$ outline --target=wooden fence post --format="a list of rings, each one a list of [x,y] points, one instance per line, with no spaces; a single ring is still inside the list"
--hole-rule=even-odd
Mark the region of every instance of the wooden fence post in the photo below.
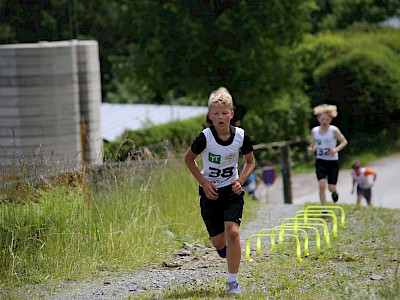
[[[292,204],[292,200],[291,179],[291,166],[290,147],[290,143],[286,142],[280,148],[281,155],[280,158],[281,168],[283,180],[284,196],[284,203],[287,204]]]
[[[292,200],[291,177],[291,146],[297,144],[297,145],[302,144],[308,144],[308,141],[304,140],[294,140],[290,141],[284,141],[269,143],[267,144],[265,143],[252,146],[255,151],[262,151],[270,149],[280,149],[280,164],[282,175],[283,184],[284,192],[284,204],[292,204]]]

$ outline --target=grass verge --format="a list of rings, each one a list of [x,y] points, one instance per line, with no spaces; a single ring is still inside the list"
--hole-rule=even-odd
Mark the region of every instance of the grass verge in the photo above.
[[[343,205],[346,213],[346,228],[339,228],[338,237],[331,241],[331,248],[322,245],[322,250],[318,255],[312,241],[313,237],[310,231],[310,255],[300,263],[296,260],[294,246],[290,243],[285,243],[274,251],[270,251],[269,239],[264,240],[262,254],[257,256],[254,250],[252,254],[253,262],[243,262],[241,268],[241,277],[242,295],[235,298],[242,299],[400,299],[400,252],[399,248],[400,236],[400,210],[393,209],[356,207],[349,205]],[[173,289],[162,295],[141,295],[142,298],[173,299],[216,299],[225,298],[224,277],[221,281],[211,282],[206,286],[184,286]]]
[[[8,288],[19,285],[93,277],[102,271],[128,272],[160,262],[168,253],[172,253],[183,240],[195,243],[207,241],[206,233],[198,209],[196,184],[184,168],[183,164],[176,161],[169,161],[150,168],[145,165],[128,168],[112,168],[104,170],[97,182],[85,190],[57,185],[46,190],[32,189],[33,192],[0,202],[0,275],[2,288]]]

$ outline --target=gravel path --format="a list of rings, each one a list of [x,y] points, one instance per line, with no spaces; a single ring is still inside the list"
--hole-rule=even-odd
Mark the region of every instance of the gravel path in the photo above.
[[[20,297],[27,298],[56,299],[122,299],[150,292],[161,293],[170,287],[174,287],[183,285],[206,286],[208,282],[218,280],[224,282],[226,275],[226,261],[218,256],[213,248],[209,248],[202,245],[193,245],[184,243],[181,249],[177,252],[173,261],[165,262],[163,266],[155,266],[150,269],[122,275],[107,273],[102,274],[102,280],[94,279],[83,281],[70,281],[52,285],[33,285],[27,291],[26,287],[18,293]],[[278,183],[268,192],[270,198],[261,198],[261,204],[254,221],[243,224],[241,231],[243,250],[242,264],[246,263],[244,259],[245,243],[250,235],[257,232],[262,228],[273,227],[280,224],[281,220],[286,217],[293,216],[300,206],[280,204],[282,189]],[[246,276],[245,270],[240,276]]]
[[[219,258],[214,249],[199,245],[183,244],[181,250],[177,252],[173,261],[165,262],[164,266],[155,266],[150,269],[122,275],[114,274],[102,274],[102,280],[95,279],[77,282],[73,281],[60,283],[53,286],[47,286],[36,285],[27,290],[20,291],[19,296],[24,299],[29,298],[54,299],[124,299],[150,292],[161,293],[170,287],[174,287],[182,285],[207,286],[208,282],[217,280],[223,282],[226,275],[226,263],[224,259]],[[298,204],[284,204],[281,180],[277,180],[273,186],[269,188],[262,184],[258,190],[257,195],[261,204],[253,221],[244,223],[241,229],[241,236],[243,249],[242,265],[246,263],[244,259],[245,243],[250,235],[257,232],[263,228],[278,226],[285,217],[292,217],[302,206]],[[310,196],[309,202],[319,202],[315,199],[316,180],[312,174],[306,175],[296,175],[292,177],[292,187],[294,200]],[[240,276],[246,276],[246,268],[242,268]],[[5,291],[0,291],[0,296],[5,295]],[[398,163],[399,156],[393,156]]]

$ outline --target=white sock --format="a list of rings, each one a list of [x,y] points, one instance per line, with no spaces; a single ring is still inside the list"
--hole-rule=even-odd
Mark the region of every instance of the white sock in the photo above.
[[[228,271],[228,277],[227,282],[229,283],[233,282],[238,281],[238,274],[229,273]]]

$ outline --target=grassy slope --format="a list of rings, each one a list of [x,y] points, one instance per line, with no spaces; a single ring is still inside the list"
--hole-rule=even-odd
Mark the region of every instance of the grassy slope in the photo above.
[[[3,284],[9,284],[16,279],[28,282],[45,282],[50,279],[80,278],[84,273],[94,275],[100,268],[125,272],[133,272],[138,266],[136,262],[138,254],[137,250],[131,258],[131,245],[147,239],[151,231],[158,247],[158,251],[150,251],[152,243],[145,243],[149,248],[140,255],[142,262],[157,261],[175,250],[168,239],[163,240],[166,231],[172,231],[178,240],[175,246],[180,245],[179,240],[187,240],[191,242],[206,242],[206,234],[198,213],[196,184],[182,165],[169,165],[137,185],[135,177],[122,188],[103,179],[101,192],[92,196],[93,210],[85,205],[84,194],[55,189],[41,194],[32,204],[25,203],[18,205],[3,203],[2,212],[3,229],[12,234],[9,239],[3,240]],[[293,249],[288,245],[272,254],[267,251],[255,259],[252,264],[245,263],[242,267],[243,298],[260,299],[272,298],[289,299],[362,299],[374,294],[379,299],[395,299],[400,297],[398,267],[399,262],[400,222],[400,210],[356,208],[352,206],[346,206],[347,228],[341,230],[331,249],[325,249],[319,256],[315,256],[310,245],[311,256],[299,264],[293,257]],[[206,290],[194,287],[183,287],[162,296],[176,298],[218,298],[224,295],[223,277],[220,282],[210,283]],[[70,241],[78,242],[77,247],[66,246],[66,232],[74,232]],[[141,235],[135,229],[140,229],[136,220],[140,219],[148,230]],[[10,255],[15,258],[16,264],[10,265]],[[245,211],[255,211],[256,207]],[[244,220],[251,219],[249,214]],[[250,201],[254,206],[258,203]]]
[[[344,205],[346,213],[346,228],[340,228],[337,238],[332,240],[330,249],[323,246],[320,254],[316,254],[313,236],[310,234],[310,256],[306,258],[300,263],[296,260],[294,246],[286,243],[274,252],[270,252],[267,241],[261,255],[252,254],[254,261],[250,263],[243,263],[241,269],[242,299],[400,299],[400,272],[399,268],[400,254],[399,248],[400,236],[400,210],[380,208],[358,208],[348,205]],[[206,291],[201,287],[182,287],[163,296],[166,298],[175,298],[196,299],[224,297],[225,289],[223,279],[219,282],[212,282]]]

